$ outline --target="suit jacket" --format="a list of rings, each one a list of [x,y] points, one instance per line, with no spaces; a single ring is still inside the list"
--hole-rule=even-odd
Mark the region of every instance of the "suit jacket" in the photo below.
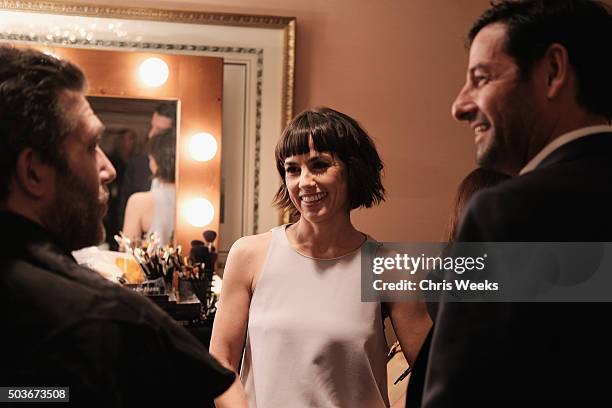
[[[36,223],[13,213],[0,212],[0,223],[4,233],[0,238],[0,319],[2,323],[2,346],[0,350],[0,383],[4,386],[69,386],[71,406],[105,407],[156,406],[210,406],[212,399],[229,387],[235,378],[234,374],[220,365],[199,342],[145,297],[103,279],[98,273],[78,265],[69,253],[62,248],[51,234]]]
[[[579,406],[610,405],[612,395],[599,382],[604,378],[598,373],[610,367],[612,352],[612,331],[608,326],[612,310],[611,304],[593,303],[464,303],[442,302],[439,307],[431,342],[422,402],[423,407],[526,406]],[[612,132],[582,137],[562,146],[552,153],[533,171],[478,193],[468,205],[458,236],[458,242],[506,242],[612,241]]]

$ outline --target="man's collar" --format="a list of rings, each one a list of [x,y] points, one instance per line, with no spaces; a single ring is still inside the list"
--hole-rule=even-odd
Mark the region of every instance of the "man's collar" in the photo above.
[[[593,134],[604,133],[612,133],[612,126],[608,125],[599,125],[597,126],[591,126],[578,129],[564,134],[555,139],[542,149],[536,156],[532,158],[524,168],[520,171],[519,175],[522,175],[531,171],[532,171],[540,165],[545,158],[560,147],[570,142]]]
[[[56,252],[62,253],[71,257],[70,252],[64,249],[57,237],[37,222],[23,215],[7,210],[0,210],[0,225],[4,226],[6,231],[0,238],[0,253],[9,253],[14,250],[23,248],[50,244],[54,247]]]

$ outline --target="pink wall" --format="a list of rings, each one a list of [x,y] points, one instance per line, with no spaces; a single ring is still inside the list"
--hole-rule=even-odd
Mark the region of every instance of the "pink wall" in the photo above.
[[[297,48],[295,101],[296,111],[319,105],[327,105],[347,113],[361,122],[375,140],[386,166],[385,184],[388,190],[388,201],[377,208],[356,212],[353,217],[358,227],[380,240],[390,241],[441,240],[456,187],[465,174],[474,167],[472,133],[465,125],[454,122],[450,115],[450,105],[464,80],[467,56],[463,46],[463,38],[471,23],[489,4],[488,0],[236,0],[201,1],[86,0],[84,2],[112,5],[276,15],[297,17]]]

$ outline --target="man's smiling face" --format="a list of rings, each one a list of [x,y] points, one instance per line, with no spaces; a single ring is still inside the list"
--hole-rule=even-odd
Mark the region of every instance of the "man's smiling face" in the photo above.
[[[470,48],[467,80],[452,106],[452,114],[458,120],[467,121],[475,134],[476,161],[482,167],[515,175],[528,161],[528,148],[531,137],[537,133],[538,115],[538,105],[534,87],[530,78],[522,78],[520,70],[514,59],[505,52],[506,28],[503,24],[497,23],[485,27],[477,34]]]

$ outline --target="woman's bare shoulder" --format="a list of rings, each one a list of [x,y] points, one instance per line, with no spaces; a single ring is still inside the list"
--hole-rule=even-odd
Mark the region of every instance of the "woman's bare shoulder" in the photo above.
[[[263,267],[272,235],[271,231],[265,233],[242,237],[236,241],[230,249],[224,271],[224,278],[229,277],[230,279],[242,282],[252,293],[256,281],[257,281]]]
[[[234,256],[243,257],[250,257],[248,258],[256,257],[262,253],[266,254],[270,243],[272,235],[272,231],[269,231],[264,233],[242,237],[235,241],[230,250],[230,254],[234,254]]]
[[[136,208],[141,209],[153,205],[154,200],[153,195],[150,191],[145,192],[138,192],[133,194],[129,197],[128,202],[129,203]]]

